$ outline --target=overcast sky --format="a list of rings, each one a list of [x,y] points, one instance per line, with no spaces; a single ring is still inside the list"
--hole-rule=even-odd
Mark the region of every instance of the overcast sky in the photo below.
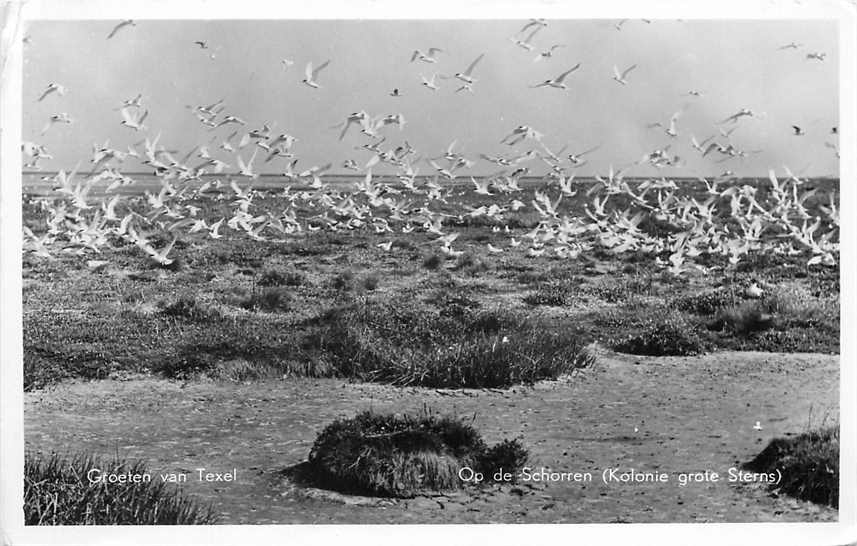
[[[509,41],[527,21],[416,21],[138,21],[107,40],[113,21],[39,21],[29,25],[24,53],[23,140],[43,143],[55,159],[41,162],[42,169],[72,168],[78,160],[88,163],[93,143],[109,143],[119,149],[161,132],[161,143],[183,152],[211,140],[211,150],[236,127],[231,124],[212,132],[200,124],[187,105],[204,105],[224,98],[227,112],[248,121],[245,130],[260,128],[265,122],[300,139],[294,148],[301,169],[333,161],[338,173],[343,160],[351,158],[364,165],[371,153],[354,148],[368,140],[354,130],[340,143],[338,130],[329,128],[361,108],[373,115],[401,113],[407,121],[404,130],[386,126],[386,149],[407,139],[423,156],[439,156],[453,140],[468,158],[527,151],[530,142],[511,148],[498,142],[517,125],[528,125],[545,134],[543,142],[554,151],[567,144],[571,153],[601,145],[579,174],[591,174],[637,161],[646,153],[667,145],[685,164],[676,168],[634,167],[628,174],[680,176],[711,175],[729,169],[740,175],[761,175],[784,164],[808,175],[835,175],[839,161],[824,141],[836,142],[829,129],[838,125],[837,23],[818,21],[627,21],[617,31],[616,20],[553,20],[533,38],[534,51],[527,52]],[[762,152],[719,164],[717,152],[703,159],[690,145],[691,134],[699,140],[718,133],[716,123],[746,107],[762,115],[739,120],[731,141],[741,150]],[[420,75],[460,73],[481,52],[486,55],[474,71],[474,93],[456,93],[459,80],[437,80],[440,90],[433,92],[420,85]],[[120,103],[140,93],[149,112],[144,132],[121,127]],[[567,78],[568,90],[529,87],[566,71],[579,62],[582,67]],[[317,66],[330,58],[331,64],[318,75],[319,90],[300,83],[308,60]],[[443,48],[436,64],[409,61],[413,49]],[[51,114],[67,112],[75,122],[55,125],[43,136],[39,135]],[[647,125],[660,121],[665,127],[678,110],[677,139]],[[637,63],[624,87],[612,79],[614,63],[621,69]],[[66,86],[67,93],[36,100],[51,81]],[[549,60],[533,63],[536,54],[554,44],[565,44]],[[470,172],[481,174],[496,172],[496,166],[480,160]],[[133,159],[121,167],[128,171],[147,170]],[[280,172],[285,162],[274,159],[265,171]],[[219,150],[216,156],[234,167],[235,157]],[[826,53],[824,61],[806,59],[808,52]],[[802,126],[807,134],[794,137],[791,125]],[[547,166],[533,162],[533,173],[545,172]],[[796,49],[777,49],[792,41],[801,45]],[[287,71],[281,61],[285,58],[295,62]],[[430,173],[431,167],[421,163],[420,173]],[[702,93],[701,97],[687,96],[691,89]],[[207,42],[205,51],[193,42]],[[403,96],[389,96],[396,87]]]

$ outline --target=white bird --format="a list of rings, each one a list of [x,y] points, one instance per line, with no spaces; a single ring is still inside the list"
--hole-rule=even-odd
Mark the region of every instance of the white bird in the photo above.
[[[809,60],[813,60],[824,61],[825,57],[826,57],[826,53],[812,52],[814,53],[809,53],[806,55],[806,59]]]
[[[45,90],[41,95],[38,100],[39,103],[46,97],[53,92],[57,92],[61,96],[65,94],[66,90],[64,86],[59,84],[54,83],[50,83]]]
[[[535,57],[533,62],[538,62],[544,59],[547,59],[552,57],[555,50],[559,48],[566,47],[566,44],[554,44],[548,49],[542,52],[537,56]]]
[[[619,83],[623,85],[627,84],[626,78],[629,73],[637,67],[637,65],[633,64],[622,72],[620,73],[617,66],[614,65],[614,74],[613,79]]]
[[[72,118],[66,113],[58,113],[50,116],[48,123],[43,129],[41,133],[43,136],[55,123],[59,123],[72,124]]]
[[[778,49],[780,50],[791,49],[797,49],[803,44],[799,44],[794,42],[789,43],[779,47]]]
[[[167,257],[167,256],[174,246],[177,238],[174,236],[172,241],[164,248],[159,251],[155,250],[151,245],[144,243],[139,243],[142,249],[155,261],[163,266],[167,266],[173,263],[173,259]]]
[[[420,76],[422,80],[421,84],[431,90],[436,91],[438,88],[435,82],[435,80],[438,74],[433,74],[430,79],[426,79],[422,74]]]
[[[756,421],[753,427],[754,430],[761,431],[763,428],[760,422],[761,421]]]
[[[544,27],[541,26],[536,26],[532,31],[526,38],[522,40],[519,38],[513,37],[509,39],[516,45],[528,51],[532,51],[533,47],[530,43],[536,33]]]
[[[484,53],[478,56],[467,68],[463,73],[457,73],[453,76],[466,83],[471,84],[476,81],[471,75],[474,69],[484,56]]]
[[[141,114],[138,109],[132,114],[129,108],[123,108],[121,112],[123,120],[120,124],[138,131],[146,128],[143,124],[143,122],[148,115],[149,111],[147,110]]]
[[[281,64],[284,66],[284,70],[289,70],[287,69],[294,65],[294,61],[285,58],[281,60]]]
[[[330,61],[331,60],[327,60],[316,68],[314,71],[312,67],[312,62],[308,62],[305,69],[305,78],[301,81],[310,87],[319,88],[320,86],[315,80],[320,71],[329,65]]]
[[[418,49],[413,51],[411,58],[411,63],[418,59],[424,62],[429,63],[436,63],[437,61],[436,54],[444,51],[443,50],[435,47],[429,48],[428,53],[424,53]]]
[[[133,20],[130,19],[122,21],[113,28],[107,37],[108,40],[115,36],[118,31],[127,26],[136,26],[136,24]]]
[[[582,63],[578,63],[568,70],[564,72],[555,78],[546,80],[538,85],[532,86],[536,88],[541,87],[548,86],[560,89],[567,89],[567,86],[564,82],[565,78],[570,74],[580,68],[581,64]]]

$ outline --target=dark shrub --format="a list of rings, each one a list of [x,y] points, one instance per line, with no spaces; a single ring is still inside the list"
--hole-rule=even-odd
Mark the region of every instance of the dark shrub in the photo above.
[[[433,270],[438,269],[444,262],[444,257],[437,253],[433,253],[425,257],[423,261],[423,265],[426,269]]]
[[[503,443],[489,449],[479,434],[471,425],[452,417],[439,417],[425,410],[417,415],[382,414],[366,411],[350,419],[340,419],[327,426],[315,440],[309,456],[309,467],[316,481],[321,485],[346,491],[382,496],[411,497],[419,493],[459,489],[467,483],[459,479],[459,469],[468,466],[483,473],[488,481],[492,478],[494,465],[502,464],[505,471],[517,473],[519,464],[526,460],[527,452],[517,441]]]
[[[286,289],[282,287],[269,287],[258,291],[254,290],[249,297],[240,303],[241,307],[248,310],[260,310],[269,312],[282,311],[289,311],[291,302],[291,293]]]
[[[666,317],[647,320],[642,333],[631,335],[613,344],[614,350],[625,353],[640,355],[659,356],[681,356],[698,355],[705,351],[704,344],[695,331],[693,326],[689,324],[679,315],[667,315]]]
[[[350,270],[346,270],[339,273],[334,276],[331,281],[331,286],[336,290],[344,292],[351,291],[354,287],[354,273]]]
[[[744,468],[753,472],[766,473],[776,473],[778,469],[782,475],[782,482],[770,485],[789,495],[816,503],[825,504],[838,508],[839,492],[839,427],[831,427],[805,433],[789,438],[777,438],[771,441],[768,446],[751,461],[745,464]]]
[[[368,275],[363,278],[362,283],[363,288],[369,291],[373,291],[376,290],[379,284],[380,280],[378,275],[373,273]]]
[[[269,269],[262,273],[257,282],[259,286],[267,287],[278,286],[300,286],[304,284],[306,280],[305,275],[299,271],[293,269],[287,270],[283,270]]]
[[[562,306],[566,305],[569,295],[569,288],[563,283],[552,282],[539,285],[535,291],[526,295],[523,299],[524,303],[534,306],[546,305],[547,306]]]
[[[198,302],[195,298],[184,296],[165,306],[161,310],[161,314],[167,316],[186,319],[192,321],[198,321],[203,322],[220,316],[217,311]]]

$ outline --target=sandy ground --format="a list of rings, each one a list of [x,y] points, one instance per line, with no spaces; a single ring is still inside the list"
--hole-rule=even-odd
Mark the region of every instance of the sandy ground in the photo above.
[[[149,378],[65,384],[25,395],[25,435],[28,448],[66,452],[80,450],[142,459],[153,473],[188,472],[185,490],[214,505],[223,523],[540,523],[834,521],[839,516],[835,510],[774,495],[760,484],[727,484],[727,469],[752,458],[774,437],[799,433],[823,420],[838,422],[839,357],[826,355],[722,352],[699,357],[639,357],[600,351],[597,366],[571,378],[504,390],[448,391],[397,388],[332,380],[292,379],[241,384],[220,382],[178,382]],[[477,418],[475,423],[488,442],[520,436],[531,451],[533,469],[547,467],[560,472],[591,472],[591,483],[553,482],[466,488],[459,494],[391,501],[344,496],[300,487],[289,481],[287,469],[305,460],[316,434],[333,419],[369,408],[397,411],[417,410],[424,405]],[[669,473],[669,483],[602,484],[601,471],[606,468]],[[678,472],[720,472],[722,482],[678,485]],[[199,482],[196,467],[220,473],[238,469],[236,482]],[[763,430],[753,430],[758,420]]]

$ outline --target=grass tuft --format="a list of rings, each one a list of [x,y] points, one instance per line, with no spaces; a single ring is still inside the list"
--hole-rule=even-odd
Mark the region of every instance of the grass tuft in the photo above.
[[[839,440],[840,432],[838,427],[829,427],[807,432],[791,438],[774,438],[768,446],[751,461],[745,464],[744,468],[753,472],[774,473],[779,470],[783,476],[781,482],[772,486],[789,495],[805,500],[838,508],[839,492]]]
[[[384,414],[366,411],[350,419],[340,419],[327,426],[316,439],[309,455],[309,466],[316,481],[321,485],[346,491],[381,496],[410,497],[423,492],[449,491],[461,488],[465,483],[459,477],[459,470],[466,466],[482,472],[489,482],[498,465],[515,474],[527,459],[528,453],[518,440],[508,440],[489,448],[471,425],[453,417],[440,417],[425,409],[416,415]]]
[[[90,455],[79,454],[65,457],[55,453],[46,456],[40,453],[28,452],[25,456],[24,485],[24,525],[174,525],[213,524],[218,520],[211,508],[200,506],[194,499],[184,496],[181,490],[170,488],[154,473],[150,482],[136,483],[90,483],[86,473],[97,467],[105,473],[141,475],[147,472],[142,463],[130,463],[117,458],[110,461],[100,460]]]

